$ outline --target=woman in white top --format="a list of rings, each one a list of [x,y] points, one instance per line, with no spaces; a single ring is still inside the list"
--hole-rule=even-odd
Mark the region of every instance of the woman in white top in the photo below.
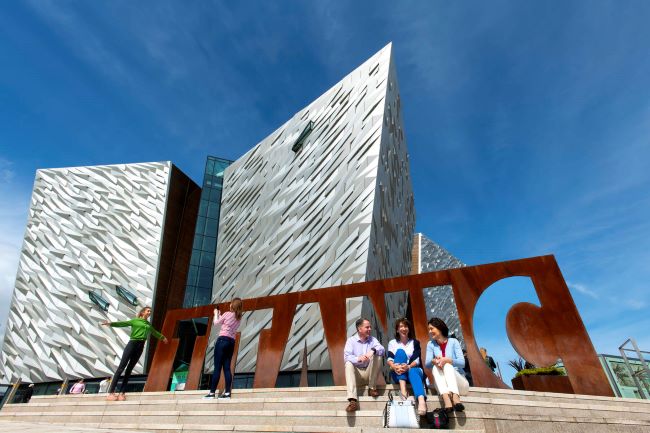
[[[426,414],[426,401],[423,382],[424,376],[421,366],[421,349],[419,341],[412,336],[411,325],[408,319],[404,318],[399,318],[395,324],[395,338],[389,342],[387,354],[388,358],[387,363],[391,369],[391,376],[394,383],[399,383],[400,387],[400,393],[403,400],[407,398],[406,382],[410,383],[414,393],[418,400],[418,412],[421,416]]]
[[[446,413],[454,411],[460,412],[464,411],[464,406],[460,401],[459,394],[466,395],[469,390],[469,384],[464,374],[465,361],[460,344],[457,339],[448,337],[448,328],[444,321],[434,317],[428,323],[428,328],[431,340],[427,345],[426,358],[427,362],[426,367],[432,369],[433,375],[438,392],[442,396]]]

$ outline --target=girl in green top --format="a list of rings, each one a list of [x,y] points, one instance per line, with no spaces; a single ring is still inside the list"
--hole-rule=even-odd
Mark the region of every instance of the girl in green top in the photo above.
[[[108,395],[107,400],[117,400],[122,401],[126,399],[124,392],[125,392],[132,370],[137,363],[143,351],[146,340],[150,334],[167,344],[167,338],[155,329],[148,320],[151,314],[151,308],[147,306],[142,309],[134,319],[126,321],[114,322],[104,321],[100,325],[115,327],[131,327],[130,340],[125,349],[120,363],[111,382]],[[118,380],[124,370],[124,378],[121,384],[119,394],[115,395],[115,390]]]

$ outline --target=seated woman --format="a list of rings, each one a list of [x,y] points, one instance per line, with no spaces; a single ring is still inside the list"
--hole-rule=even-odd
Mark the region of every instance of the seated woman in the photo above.
[[[413,338],[411,331],[411,325],[408,319],[404,318],[399,318],[395,324],[395,338],[388,343],[387,363],[391,369],[391,375],[393,382],[399,383],[401,396],[404,401],[407,397],[406,383],[410,382],[414,393],[418,400],[418,415],[426,415],[426,402],[423,381],[424,374],[421,365],[421,349],[419,341]]]
[[[465,360],[458,339],[448,337],[448,327],[441,319],[433,317],[428,323],[428,329],[431,340],[427,345],[426,360],[426,367],[432,369],[436,387],[443,399],[445,411],[450,412],[454,410],[461,412],[465,409],[461,402],[459,395],[466,395],[469,390],[469,384],[464,375]]]

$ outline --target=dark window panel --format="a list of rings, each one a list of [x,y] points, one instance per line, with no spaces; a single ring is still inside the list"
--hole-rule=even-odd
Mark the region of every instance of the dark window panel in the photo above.
[[[199,250],[194,249],[191,256],[190,265],[199,265],[200,259],[200,255],[201,251]]]
[[[201,255],[200,266],[209,268],[212,270],[214,269],[215,259],[215,253],[213,252],[202,252]]]
[[[203,240],[203,236],[202,236],[199,234],[198,234],[194,236],[193,249],[200,249],[202,248]]]
[[[210,269],[201,268],[202,270],[199,274],[198,276],[197,283],[198,286],[207,287],[211,287],[212,285],[213,279],[212,270]]]
[[[202,250],[204,251],[213,252],[213,254],[216,250],[216,238],[206,236],[203,242],[203,246]]]
[[[196,283],[196,279],[198,271],[198,266],[192,265],[190,265],[188,273],[188,284],[191,285],[195,285]]]
[[[206,200],[201,200],[200,203],[199,211],[199,215],[204,216],[208,213],[207,212],[209,202]]]

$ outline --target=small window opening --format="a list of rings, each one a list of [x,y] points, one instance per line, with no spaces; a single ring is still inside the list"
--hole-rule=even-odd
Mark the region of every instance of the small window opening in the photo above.
[[[313,121],[309,121],[309,122],[296,141],[292,147],[292,151],[297,152],[301,149],[305,141],[313,129],[314,127],[314,123]]]
[[[89,295],[91,301],[104,311],[108,311],[109,303],[109,302],[98,294],[92,291],[88,291]]]
[[[118,295],[130,304],[134,306],[138,306],[138,301],[137,296],[132,293],[126,289],[120,286],[116,286],[116,290]]]

